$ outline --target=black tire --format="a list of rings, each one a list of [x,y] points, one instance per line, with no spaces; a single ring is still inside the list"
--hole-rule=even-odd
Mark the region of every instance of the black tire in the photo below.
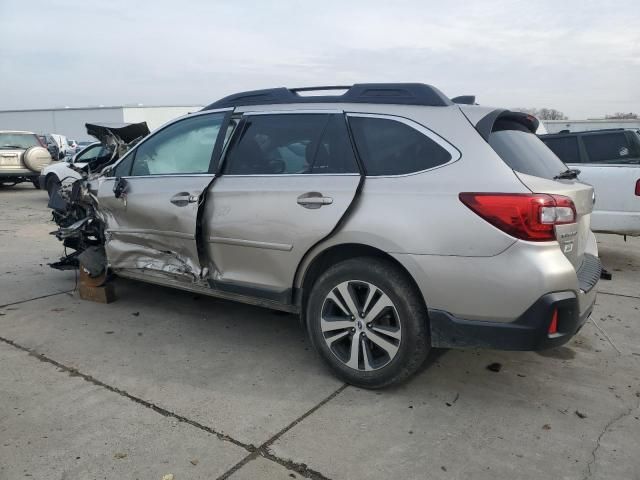
[[[406,273],[391,261],[372,257],[360,257],[341,262],[331,267],[318,278],[311,290],[306,307],[305,317],[311,342],[316,350],[338,377],[350,384],[360,387],[372,389],[385,387],[404,381],[417,371],[424,362],[430,349],[430,343],[427,311],[420,293]],[[399,341],[383,335],[386,340],[394,341],[394,357],[390,356],[370,340],[372,333],[379,339],[381,330],[371,323],[357,322],[368,315],[362,307],[368,303],[364,299],[374,288],[381,295],[379,299],[391,300],[392,307],[387,307],[377,318],[392,326],[383,328],[396,329]],[[333,342],[331,348],[326,337],[332,337],[334,331],[322,333],[322,323],[326,327],[328,318],[335,319],[337,315],[327,313],[327,308],[331,308],[340,315],[344,323],[352,320],[357,327],[351,328],[345,337],[346,328],[336,335],[343,335],[340,340]],[[361,316],[354,320],[330,298],[338,288],[346,288],[353,293],[352,301]],[[366,370],[364,361],[370,369],[374,366],[373,357],[378,349],[383,354],[377,368]],[[353,342],[356,334],[363,341],[354,350]],[[368,312],[373,315],[375,304],[372,299]],[[347,366],[355,360],[358,369]],[[365,289],[363,293],[357,293],[361,289]],[[347,356],[339,359],[339,354]],[[368,352],[364,358],[364,349]],[[341,300],[343,307],[347,304]],[[351,350],[345,351],[351,345]],[[349,362],[344,361],[349,356]]]
[[[35,189],[40,190],[41,188],[39,184],[39,183],[38,179],[32,179],[31,181]]]

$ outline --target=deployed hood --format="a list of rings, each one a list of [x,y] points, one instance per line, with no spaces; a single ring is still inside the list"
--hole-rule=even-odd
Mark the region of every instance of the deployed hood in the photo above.
[[[113,163],[120,158],[132,147],[143,138],[150,133],[149,129],[145,121],[138,123],[86,123],[85,126],[88,134],[99,140],[111,152],[109,156],[98,159],[81,168],[86,172],[91,171],[96,172]]]
[[[102,143],[106,145],[121,144],[128,144],[138,140],[150,133],[146,122],[138,123],[86,123],[85,125],[88,134],[96,138]]]

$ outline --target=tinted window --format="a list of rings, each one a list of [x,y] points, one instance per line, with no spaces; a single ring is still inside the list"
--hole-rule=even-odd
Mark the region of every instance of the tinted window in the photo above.
[[[131,176],[183,174],[200,174],[209,172],[215,142],[224,117],[224,113],[197,116],[183,120],[171,125],[140,144],[134,153],[133,165],[131,171]],[[122,171],[118,167],[115,171]]]
[[[267,174],[349,173],[358,171],[350,144],[343,117],[339,115],[311,114],[280,114],[278,115],[259,115],[246,117],[241,136],[235,145],[230,150],[225,161],[224,173],[236,175]]]
[[[595,134],[591,135],[585,134],[581,136],[590,162],[593,163],[638,163],[638,157],[637,146],[628,141],[628,139],[624,132],[615,132],[617,133]]]
[[[313,163],[310,168],[310,172],[316,174],[357,173],[358,169],[350,139],[349,138],[344,116],[340,115],[331,115],[315,153]]]
[[[444,164],[451,160],[451,155],[445,149],[417,130],[403,123],[388,119],[355,116],[349,118],[358,151],[364,162],[366,174],[372,176],[404,174],[418,172]]]
[[[135,155],[135,151],[133,151],[121,161],[117,165],[114,169],[112,175],[109,176],[118,177],[129,176],[131,172],[131,169]]]
[[[565,164],[534,134],[519,123],[498,120],[489,138],[489,144],[509,167],[518,172],[544,178],[551,179],[567,169]]]
[[[565,163],[580,163],[580,159],[578,143],[576,136],[568,136],[570,137],[546,138],[542,138],[543,142]]]

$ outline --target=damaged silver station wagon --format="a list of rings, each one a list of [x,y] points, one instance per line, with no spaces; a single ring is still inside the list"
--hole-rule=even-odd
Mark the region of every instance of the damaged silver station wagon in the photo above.
[[[111,145],[113,156],[71,185],[65,183],[50,202],[60,228],[55,234],[76,252],[55,265],[61,269],[79,262],[99,283],[111,274],[299,314],[315,348],[338,376],[350,383],[372,389],[405,380],[422,365],[431,347],[480,347],[515,350],[536,350],[564,344],[580,329],[592,310],[601,269],[590,221],[595,194],[534,135],[539,121],[526,114],[474,105],[473,97],[448,98],[435,88],[425,84],[361,84],[348,87],[261,90],[232,95],[168,124],[137,142],[144,133],[137,124],[119,129],[93,127],[94,135]],[[308,90],[326,90],[325,95],[309,95]]]

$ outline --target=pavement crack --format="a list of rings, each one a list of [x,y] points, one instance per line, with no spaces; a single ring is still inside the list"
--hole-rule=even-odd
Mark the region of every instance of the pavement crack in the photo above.
[[[636,405],[628,408],[609,421],[604,427],[598,436],[596,440],[596,444],[591,452],[592,457],[587,466],[587,471],[582,480],[588,480],[593,474],[593,467],[597,459],[597,453],[601,446],[601,440],[607,431],[616,423],[622,419],[629,415],[634,411],[640,408],[640,397]]]
[[[0,336],[0,341],[24,352],[44,363],[50,364],[72,376],[77,376],[90,383],[122,396],[163,416],[174,419],[216,436],[219,440],[231,443],[246,450],[249,454],[218,478],[225,479],[252,460],[260,456],[279,464],[292,471],[312,480],[329,480],[327,477],[316,471],[309,468],[306,464],[280,458],[269,451],[269,447],[284,434],[312,414],[343,391],[348,385],[344,384],[321,401],[278,432],[258,447],[239,441],[228,435],[217,431],[212,428],[131,394],[126,391],[108,384],[90,375],[81,372],[77,369],[63,364],[43,354],[7,338]],[[60,292],[55,294],[47,295],[39,298],[43,298],[70,292]],[[33,299],[15,303],[22,303],[37,299]]]
[[[267,440],[253,452],[252,452],[218,478],[218,480],[225,480],[249,462],[260,456],[279,464],[305,477],[314,480],[330,480],[320,472],[310,469],[305,463],[298,463],[280,458],[272,453],[269,448],[273,444],[283,435],[319,409],[338,395],[349,386],[344,384],[313,407],[300,416]]]
[[[118,388],[107,384],[90,375],[82,373],[77,369],[63,364],[31,349],[23,346],[9,339],[0,336],[0,341],[5,343],[25,352],[43,362],[51,364],[66,372],[72,376],[77,376],[88,382],[106,389],[154,411],[166,417],[172,418],[195,427],[206,432],[214,435],[219,439],[223,441],[229,442],[251,452],[256,450],[255,446],[241,442],[229,436],[200,423],[159,406],[153,403],[133,395],[124,390]]]
[[[607,295],[621,297],[635,299],[640,300],[640,296],[629,295],[616,293],[600,291],[597,291],[598,295]]]
[[[590,319],[594,325],[604,336],[610,344],[616,351],[619,355],[622,355],[622,353],[610,337],[605,331],[596,321],[593,317],[590,317]]]
[[[26,303],[40,299],[46,298],[59,295],[65,294],[69,294],[73,293],[74,290],[69,290],[67,291],[61,291],[32,298],[0,305],[0,308],[3,308],[15,305]]]

